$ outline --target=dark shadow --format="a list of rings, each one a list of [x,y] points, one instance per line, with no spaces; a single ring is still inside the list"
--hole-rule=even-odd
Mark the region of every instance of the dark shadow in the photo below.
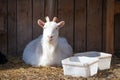
[[[5,55],[0,52],[0,64],[4,64],[8,62],[8,61]]]
[[[31,67],[31,66],[24,63],[21,56],[17,57],[18,56],[7,56],[8,62],[5,64],[0,64],[0,70],[13,69],[26,68]]]
[[[112,64],[111,62],[112,68],[112,69],[116,69],[120,68],[120,58],[119,58],[114,54],[112,58]]]
[[[116,50],[114,54],[114,56],[115,56],[120,59],[120,50]]]
[[[97,75],[95,75],[95,77],[100,78],[107,78],[111,75],[115,73],[108,71],[110,70],[101,70],[103,71],[98,71]]]
[[[114,1],[120,2],[120,0],[116,0]]]

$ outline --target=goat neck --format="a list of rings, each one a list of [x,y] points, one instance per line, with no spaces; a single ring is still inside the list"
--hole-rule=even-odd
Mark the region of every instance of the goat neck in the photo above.
[[[47,52],[52,53],[54,53],[56,48],[58,44],[58,40],[57,39],[50,41],[49,41],[44,37],[43,36],[42,41],[43,53],[49,53]]]

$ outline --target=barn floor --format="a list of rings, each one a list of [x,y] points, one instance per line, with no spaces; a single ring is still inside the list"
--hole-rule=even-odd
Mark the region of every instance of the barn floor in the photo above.
[[[68,76],[64,76],[63,73],[63,71],[61,67],[56,68],[54,67],[34,67],[24,64],[24,63],[21,59],[20,57],[12,57],[8,56],[9,62],[7,64],[1,65],[0,66],[0,80],[120,80],[120,58],[114,57],[112,59],[112,64],[111,69],[102,71],[99,71],[98,74],[93,76],[86,79],[87,78],[80,78],[82,77],[77,78]]]

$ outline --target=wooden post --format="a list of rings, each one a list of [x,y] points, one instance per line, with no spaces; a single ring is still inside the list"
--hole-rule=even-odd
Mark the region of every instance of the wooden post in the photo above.
[[[106,41],[105,51],[110,53],[114,53],[114,7],[115,1],[113,0],[106,0],[106,38],[105,43]]]
[[[50,20],[51,19],[56,16],[57,16],[57,0],[45,0],[45,17],[48,16],[49,16]]]

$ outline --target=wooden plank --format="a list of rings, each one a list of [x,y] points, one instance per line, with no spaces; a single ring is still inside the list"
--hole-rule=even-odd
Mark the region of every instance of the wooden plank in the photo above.
[[[5,34],[6,32],[4,25],[4,16],[2,15],[0,15],[0,34]]]
[[[106,45],[105,49],[106,47],[105,51],[107,52],[114,53],[114,3],[115,5],[114,0],[107,0],[106,3]]]
[[[0,20],[0,26],[3,32],[6,32],[4,34],[2,34],[4,33],[0,34],[0,51],[5,54],[7,54],[7,0],[0,0],[0,18],[1,22]]]
[[[2,16],[4,15],[0,16],[0,32],[3,31],[4,31],[4,16]]]
[[[105,52],[105,48],[106,44],[105,46],[106,42],[106,34],[105,36],[106,32],[106,17],[105,19],[106,15],[106,0],[103,0],[103,14],[102,18],[103,26],[103,34],[102,37],[103,35],[102,39],[103,37],[102,42],[103,47],[102,45],[102,51]]]
[[[119,28],[120,24],[120,14],[116,14],[118,15],[115,15],[115,22],[114,20],[115,24],[115,51],[120,51],[120,36],[119,31],[120,33],[120,26]]]
[[[20,55],[21,54],[23,50],[28,43],[29,42],[32,40],[32,7],[31,2],[33,1],[29,0],[17,0],[17,51]]]
[[[88,0],[87,3],[87,49],[88,51],[91,50],[101,51],[102,45],[102,0]]]
[[[45,0],[45,16],[49,16],[50,18],[51,19],[56,16],[57,16],[57,0]],[[64,2],[64,1],[63,0],[63,2]]]
[[[115,2],[115,11],[114,9],[115,13],[120,13],[120,2]]]
[[[73,45],[73,29],[74,25],[73,27],[74,23],[74,0],[67,0],[61,1],[63,0],[58,0],[58,17],[59,21],[64,20],[65,21],[65,25],[60,31],[60,36],[62,36],[66,38],[71,45],[72,47]]]
[[[42,0],[33,0],[33,38],[35,38],[39,36],[41,33],[42,35],[42,29],[39,25],[38,27],[37,20],[40,19],[41,19],[45,21],[44,14],[44,1]]]
[[[17,40],[17,35],[16,31],[17,27],[16,29],[17,26],[16,21],[17,21],[16,16],[17,15],[16,10],[16,0],[8,0],[8,54],[12,54],[12,55],[17,53],[16,49],[17,51],[17,43],[16,45],[17,41],[16,38]]]
[[[74,37],[75,41],[75,47],[74,45],[75,49],[75,52],[79,52],[86,51],[86,0],[75,0],[75,36],[74,34],[75,38]]]

